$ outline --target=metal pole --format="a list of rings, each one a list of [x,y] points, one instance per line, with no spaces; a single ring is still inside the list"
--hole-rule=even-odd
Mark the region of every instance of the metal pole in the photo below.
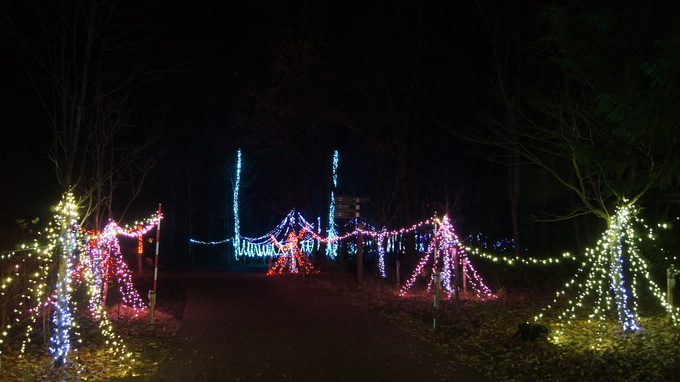
[[[158,217],[156,237],[156,247],[155,254],[154,271],[154,275],[153,290],[149,291],[150,305],[150,324],[153,328],[155,324],[154,320],[155,312],[156,297],[157,287],[157,282],[159,259],[159,244],[160,240],[161,218],[161,205],[159,202],[158,213]]]
[[[441,274],[438,269],[435,274],[435,293],[434,302],[435,312],[435,316],[433,324],[433,327],[435,331],[439,330],[440,322],[440,292]]]
[[[463,285],[463,295],[466,296],[467,294],[467,273],[465,270],[465,266],[463,263],[461,266],[461,270]]]
[[[435,316],[433,324],[433,327],[435,331],[439,330],[440,322],[440,292],[441,276],[441,272],[438,266],[438,261],[439,261],[437,252],[439,243],[437,239],[437,232],[438,226],[437,215],[435,211],[434,229],[434,233],[433,240],[435,240],[433,248],[433,257],[435,272],[434,278],[435,290],[434,302],[435,312]]]

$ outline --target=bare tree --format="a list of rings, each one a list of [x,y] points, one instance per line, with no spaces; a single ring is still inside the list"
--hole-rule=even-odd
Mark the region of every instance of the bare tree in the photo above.
[[[28,69],[31,81],[49,118],[53,139],[48,156],[53,166],[55,183],[60,191],[74,190],[87,208],[83,220],[94,216],[94,226],[99,229],[107,218],[113,218],[113,204],[115,191],[125,187],[130,201],[139,194],[141,185],[160,152],[149,150],[159,137],[159,129],[153,128],[141,129],[130,122],[135,109],[135,92],[158,74],[143,69],[134,51],[148,38],[134,21],[143,13],[144,8],[129,10],[118,0],[79,1],[52,0],[29,3],[23,12],[30,15],[30,22],[9,16],[10,32],[16,36]]]
[[[491,57],[490,88],[502,110],[499,117],[502,121],[509,136],[510,146],[518,143],[519,114],[522,86],[522,77],[520,73],[524,64],[521,49],[521,20],[516,12],[516,8],[506,2],[500,3],[491,3],[487,9],[478,1],[478,6],[489,43]],[[515,255],[519,255],[522,248],[520,230],[521,167],[521,156],[517,149],[509,149],[509,154],[503,160],[508,167],[508,188]]]

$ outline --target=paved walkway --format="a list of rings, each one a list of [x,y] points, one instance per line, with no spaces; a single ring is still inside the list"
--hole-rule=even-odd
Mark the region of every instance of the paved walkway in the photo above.
[[[187,302],[181,327],[167,360],[160,366],[152,381],[423,381],[483,381],[487,380],[469,368],[454,365],[431,345],[393,326],[385,319],[365,309],[333,299],[326,293],[287,279],[292,276],[265,276],[265,268],[253,267],[229,270],[177,272],[162,275],[158,286],[161,294],[163,278],[169,282],[181,282],[186,290]]]

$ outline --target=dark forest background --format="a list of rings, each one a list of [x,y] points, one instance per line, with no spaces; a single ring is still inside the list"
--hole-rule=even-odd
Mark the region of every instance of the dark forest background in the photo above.
[[[404,228],[434,215],[449,214],[460,238],[483,236],[487,242],[514,240],[518,254],[528,252],[535,257],[555,257],[565,251],[576,252],[593,245],[607,224],[598,211],[610,212],[624,195],[641,195],[638,203],[649,222],[670,221],[678,215],[678,74],[680,35],[674,17],[678,7],[668,2],[560,2],[552,5],[542,1],[282,1],[258,0],[219,3],[166,1],[143,6],[132,1],[115,4],[123,45],[134,49],[106,51],[151,75],[130,91],[127,118],[114,137],[123,147],[143,147],[154,154],[138,192],[119,186],[99,215],[126,223],[149,216],[163,203],[161,261],[169,266],[233,264],[229,245],[212,249],[189,245],[189,239],[220,240],[233,235],[232,194],[237,149],[243,150],[241,197],[241,234],[257,237],[271,230],[293,207],[311,221],[327,221],[333,150],[340,151],[338,194],[370,197],[361,218],[377,227]],[[57,203],[65,185],[56,181],[50,149],[54,147],[54,116],[43,109],[40,98],[54,88],[51,75],[40,69],[40,53],[50,49],[42,44],[50,14],[42,2],[9,2],[3,5],[2,55],[0,205],[0,252],[30,238],[50,216],[49,206]],[[83,129],[112,131],[91,118]],[[75,150],[87,151],[88,135]],[[569,181],[584,188],[583,194],[568,186]],[[136,78],[121,68],[122,78]],[[95,170],[85,168],[88,177],[96,177]],[[102,10],[115,2],[101,0]]]

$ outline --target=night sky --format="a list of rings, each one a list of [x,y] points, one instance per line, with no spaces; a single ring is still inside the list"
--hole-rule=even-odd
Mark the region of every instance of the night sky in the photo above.
[[[126,212],[125,219],[145,218],[162,202],[177,254],[189,236],[218,239],[225,231],[213,227],[228,223],[229,198],[236,150],[242,147],[245,160],[242,217],[245,235],[261,235],[294,207],[310,218],[326,215],[332,153],[337,148],[341,154],[339,193],[371,197],[366,218],[378,225],[407,226],[432,215],[433,211],[455,213],[454,222],[468,231],[497,230],[493,235],[508,235],[505,169],[474,154],[480,150],[453,134],[464,126],[476,128],[478,114],[489,110],[490,49],[478,7],[471,2],[433,1],[184,1],[171,0],[140,7],[140,2],[122,1],[122,29],[142,26],[125,37],[135,48],[125,52],[143,64],[144,69],[158,74],[134,92],[136,106],[125,141],[145,140],[160,128],[162,137],[151,148],[163,153],[145,182],[143,191]],[[42,78],[10,33],[3,33],[0,56],[3,69],[0,111],[2,161],[0,165],[2,231],[12,232],[4,246],[23,233],[16,226],[15,219],[49,215],[48,208],[60,198],[47,155],[52,136],[29,75]],[[27,40],[39,40],[40,32],[28,2],[12,1],[2,6],[4,24]],[[120,193],[119,202],[129,198]]]

